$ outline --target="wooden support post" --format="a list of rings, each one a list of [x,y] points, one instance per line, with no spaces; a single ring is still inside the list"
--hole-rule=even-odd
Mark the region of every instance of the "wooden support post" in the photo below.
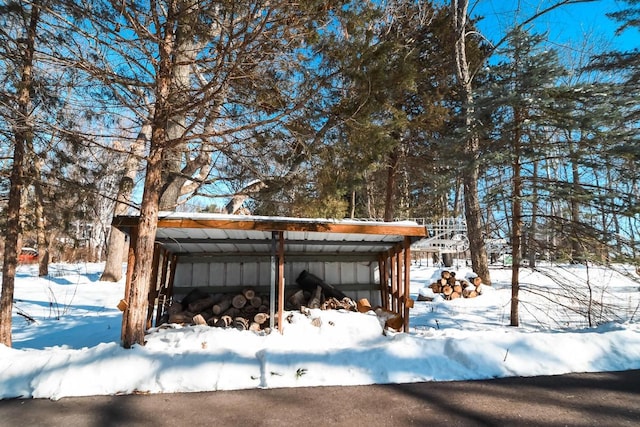
[[[405,300],[403,301],[404,311],[404,317],[403,332],[409,332],[409,328],[410,308],[413,307],[413,301],[410,296],[410,278],[411,256],[411,240],[409,237],[405,237],[403,246],[404,252],[404,276]]]
[[[278,233],[279,246],[278,247],[278,316],[278,328],[281,334],[283,332],[283,321],[284,299],[284,234],[283,230]]]
[[[152,325],[153,313],[156,308],[158,293],[158,275],[160,264],[160,256],[162,248],[157,242],[154,246],[154,251],[152,261],[152,270],[150,279],[150,283],[148,297],[148,302],[146,324],[146,329],[150,329]]]
[[[271,247],[270,278],[270,287],[269,310],[269,317],[270,327],[272,331],[275,326],[275,319],[276,321],[275,312],[276,287],[277,273],[276,261],[277,241],[276,243],[277,236],[277,232],[272,231]]]
[[[397,302],[398,294],[398,287],[396,270],[397,266],[397,253],[392,250],[390,256],[390,260],[391,292],[391,311],[398,313],[398,300]]]
[[[169,267],[169,262],[171,255],[168,251],[164,250],[162,252],[162,271],[159,288],[159,296],[158,307],[156,313],[155,326],[158,326],[160,319],[164,313],[165,307],[166,302],[167,304],[168,292],[168,288],[167,279]]]
[[[133,275],[133,273],[136,257],[136,244],[138,233],[137,227],[132,227],[129,232],[129,246],[127,258],[127,263],[126,280],[124,296],[119,305],[118,306],[123,312],[121,331],[121,342],[125,342],[125,332],[129,314],[129,297]]]
[[[397,313],[402,316],[404,312],[403,303],[405,295],[404,283],[403,278],[403,256],[402,245],[400,244],[394,248],[396,255],[397,293]]]
[[[388,289],[388,279],[386,263],[386,259],[383,254],[379,254],[378,260],[379,278],[379,284],[381,300],[381,304],[383,308],[388,309],[389,292]]]

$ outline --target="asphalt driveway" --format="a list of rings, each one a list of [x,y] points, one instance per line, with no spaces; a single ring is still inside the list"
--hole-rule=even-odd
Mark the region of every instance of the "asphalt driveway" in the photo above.
[[[0,401],[0,426],[97,426],[294,426],[301,427],[334,425],[345,426],[540,426],[640,426],[640,370],[618,372],[577,374],[524,378],[512,378],[481,381],[441,382],[345,387],[327,387],[231,391],[219,392],[65,398],[58,401],[38,399],[17,399]]]

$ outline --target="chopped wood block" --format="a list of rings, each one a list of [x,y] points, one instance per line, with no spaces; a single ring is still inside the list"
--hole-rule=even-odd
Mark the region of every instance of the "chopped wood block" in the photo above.
[[[247,288],[242,290],[242,294],[249,302],[255,295],[255,290],[251,288]]]
[[[197,325],[207,325],[207,323],[203,316],[200,314],[198,314],[193,317],[193,323]]]
[[[322,296],[322,292],[323,288],[322,287],[318,285],[312,295],[307,305],[310,308],[320,308]]]
[[[261,325],[267,322],[269,318],[269,315],[265,313],[258,313],[253,317],[254,323]]]
[[[179,313],[183,311],[182,304],[179,302],[174,301],[171,304],[168,308],[168,314],[170,315]]]
[[[235,308],[239,309],[243,308],[246,304],[247,300],[244,295],[240,294],[236,295],[232,298],[232,304]]]
[[[225,298],[219,302],[218,303],[213,305],[212,310],[214,315],[220,315],[226,311],[231,305],[231,301],[229,298]]]
[[[477,292],[475,290],[471,289],[464,289],[462,293],[463,297],[468,298],[474,298],[478,296]]]
[[[249,320],[243,317],[235,317],[233,320],[233,325],[236,329],[241,330],[248,330],[249,328]]]
[[[258,308],[262,305],[262,299],[260,296],[254,295],[252,298],[248,299],[249,304],[253,307]]]
[[[188,310],[191,312],[198,313],[212,307],[214,305],[215,301],[213,296],[209,296],[209,297],[191,302],[188,306]]]
[[[357,301],[357,311],[361,313],[369,312],[372,308],[367,298],[363,298]]]

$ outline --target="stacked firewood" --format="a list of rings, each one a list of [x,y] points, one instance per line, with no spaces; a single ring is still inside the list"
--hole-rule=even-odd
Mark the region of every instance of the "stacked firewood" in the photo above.
[[[350,298],[338,289],[327,283],[318,277],[307,271],[303,270],[295,281],[298,285],[298,289],[293,290],[286,298],[285,309],[290,310],[298,310],[302,307],[306,307],[312,309],[319,308],[324,310],[329,309],[342,309],[350,311],[356,311],[357,304]]]
[[[184,297],[181,301],[172,303],[167,310],[165,322],[170,323],[206,325],[217,327],[234,327],[238,329],[259,331],[269,327],[269,299],[257,294],[253,288],[246,288],[237,293],[217,293],[212,295],[200,289],[196,288]]]
[[[444,270],[441,274],[441,278],[437,281],[429,285],[429,287],[433,292],[433,294],[441,294],[445,300],[451,300],[463,297],[464,298],[474,298],[481,294],[482,290],[482,280],[478,277],[474,277],[471,282],[463,279],[457,279],[454,272]],[[429,301],[433,300],[433,297],[426,295],[418,295],[418,301]]]
[[[269,297],[260,295],[252,288],[248,287],[237,293],[218,293],[212,295],[200,289],[196,288],[189,293],[180,301],[172,302],[160,323],[169,323],[207,325],[215,327],[234,327],[240,330],[262,331],[269,332]],[[342,309],[356,312],[357,303],[337,289],[305,270],[299,276],[296,281],[299,287],[285,290],[285,310],[299,310],[304,312],[310,309]]]

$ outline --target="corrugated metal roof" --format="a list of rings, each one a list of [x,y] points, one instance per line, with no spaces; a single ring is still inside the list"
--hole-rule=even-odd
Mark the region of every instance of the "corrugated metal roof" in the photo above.
[[[406,236],[413,242],[425,236],[425,227],[413,222],[391,222],[347,220],[315,219],[279,217],[224,215],[217,214],[160,212],[156,240],[172,253],[192,254],[265,254],[270,253],[273,241],[273,233],[283,232],[285,243],[285,253],[308,254],[332,254],[337,255],[374,254],[386,251],[403,242]],[[137,226],[139,216],[121,216],[114,218],[113,225],[127,233]]]

